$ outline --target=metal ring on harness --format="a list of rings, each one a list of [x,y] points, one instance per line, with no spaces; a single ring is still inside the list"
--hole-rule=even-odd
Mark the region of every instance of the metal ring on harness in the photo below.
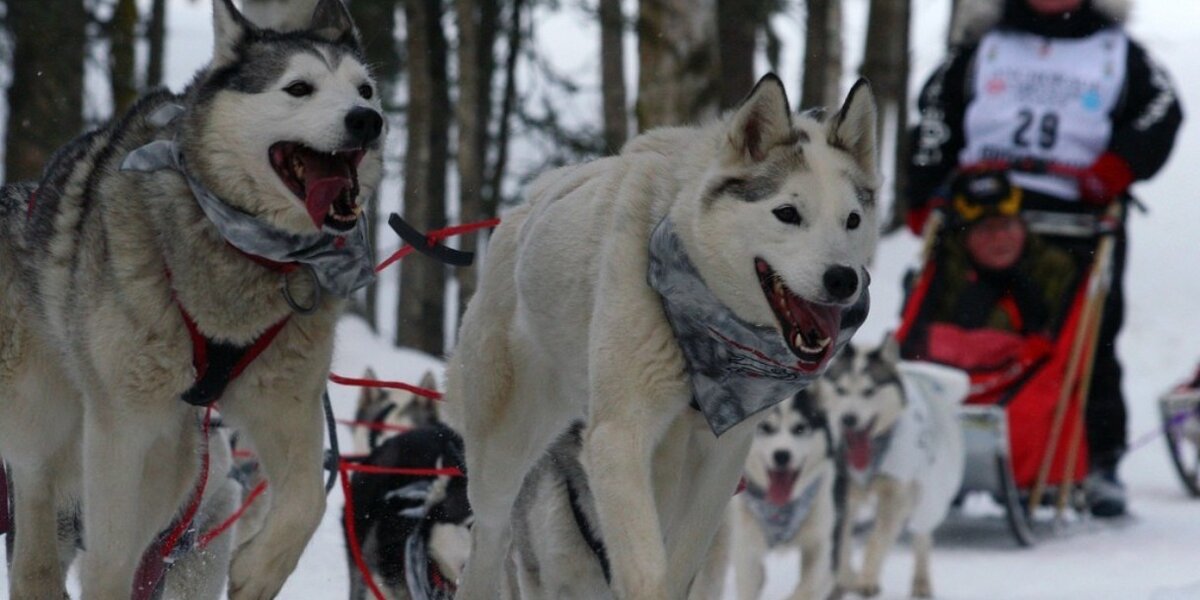
[[[307,274],[312,285],[313,295],[312,303],[308,306],[300,305],[292,295],[290,289],[290,273],[283,275],[283,282],[282,293],[285,300],[291,309],[296,312],[303,315],[311,314],[317,309],[320,304],[321,298],[321,289],[314,269],[311,265],[301,264],[301,271]]]

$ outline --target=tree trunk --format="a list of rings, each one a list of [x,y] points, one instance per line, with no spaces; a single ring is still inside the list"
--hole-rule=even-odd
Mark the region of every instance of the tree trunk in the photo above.
[[[139,92],[135,62],[135,46],[139,17],[136,0],[118,0],[112,18],[110,33],[110,59],[109,70],[113,101],[113,115],[121,115],[133,104]]]
[[[458,46],[459,94],[456,110],[458,140],[457,159],[460,199],[460,220],[465,223],[489,218],[495,215],[496,207],[486,203],[484,189],[486,181],[485,167],[488,143],[488,126],[491,120],[492,78],[495,67],[493,50],[499,18],[498,0],[456,0],[456,7],[459,36]],[[456,275],[459,283],[458,316],[463,313],[477,286],[477,266],[457,268]],[[459,249],[473,253],[479,246],[478,240],[487,232],[464,234],[459,241]]]
[[[146,88],[152,88],[162,85],[165,43],[166,0],[153,0],[151,7],[150,18],[146,32],[148,47],[147,69],[145,82]]]
[[[806,34],[804,64],[803,69],[801,106],[805,108],[821,106],[836,107],[840,100],[840,85],[843,69],[843,58],[841,28],[841,0],[807,0]]]
[[[886,173],[892,174],[891,183],[892,214],[884,229],[890,231],[904,225],[908,202],[903,196],[906,183],[906,170],[899,167],[907,162],[907,84],[909,68],[909,46],[910,0],[871,0],[867,38],[861,74],[871,81],[879,106],[879,139],[881,148],[887,148],[886,140],[895,140],[891,156],[882,157]]]
[[[12,61],[13,79],[8,91],[9,119],[6,144],[5,179],[11,182],[37,179],[50,155],[59,147],[81,132],[83,125],[83,72],[86,37],[87,13],[81,0],[8,1],[7,23],[13,39]]]
[[[639,129],[643,131],[655,127],[693,123],[716,115],[719,102],[719,51],[717,41],[716,0],[640,0],[638,28],[639,42],[639,87],[636,111]]]
[[[522,12],[524,8],[524,0],[511,0],[509,21],[507,29],[507,52],[505,62],[504,89],[500,113],[498,117],[499,125],[495,142],[496,156],[489,169],[488,203],[497,211],[503,197],[502,181],[506,170],[511,124],[511,117],[517,100],[516,81],[516,69],[524,37],[522,27]]]
[[[757,34],[763,24],[763,0],[717,0],[718,21],[718,34],[720,54],[720,108],[724,110],[737,106],[750,91],[755,82],[754,60],[757,48]]]
[[[396,14],[397,0],[360,0],[349,3],[348,7],[363,42],[367,60],[372,69],[385,112],[394,110],[394,91],[399,82],[401,61],[399,48],[395,36],[397,24]],[[363,317],[373,331],[378,333],[379,322],[378,281],[375,280],[365,288],[362,300],[351,306],[351,310]],[[377,260],[379,248],[377,232],[380,212],[380,194],[377,192],[367,199],[366,214],[369,222],[368,237]]]
[[[605,145],[610,153],[617,153],[627,140],[628,132],[627,94],[623,68],[624,64],[623,40],[625,29],[625,23],[620,0],[599,0],[599,12],[601,35],[601,60],[602,94]]]
[[[409,77],[408,141],[405,154],[404,217],[414,226],[425,231],[444,227],[446,223],[445,210],[446,163],[448,158],[448,119],[451,108],[448,93],[447,68],[447,43],[441,24],[443,9],[442,0],[408,0],[405,4]],[[440,263],[418,255],[406,260],[400,269],[400,295],[398,304],[395,341],[398,346],[410,347],[438,356],[444,353],[445,267]]]

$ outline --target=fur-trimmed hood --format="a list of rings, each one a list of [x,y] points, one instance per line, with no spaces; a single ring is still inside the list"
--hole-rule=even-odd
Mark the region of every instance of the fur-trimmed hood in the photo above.
[[[1010,0],[959,0],[960,4],[951,27],[950,41],[954,45],[969,44],[977,41],[990,29],[1002,21],[1007,6]],[[1084,0],[1085,10],[1091,10],[1117,23],[1127,22],[1132,9],[1132,0]]]

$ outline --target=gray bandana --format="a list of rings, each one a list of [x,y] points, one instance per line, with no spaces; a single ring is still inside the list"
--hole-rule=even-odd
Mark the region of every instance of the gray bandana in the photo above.
[[[744,493],[746,505],[756,519],[762,530],[769,547],[774,547],[793,539],[811,510],[824,477],[823,474],[810,483],[796,498],[784,505],[779,505],[766,501],[766,491],[754,486],[748,486]]]
[[[792,367],[797,361],[777,329],[746,323],[718,301],[692,264],[669,219],[664,218],[651,233],[648,282],[662,297],[665,312],[684,357],[695,401],[714,433],[718,436],[755,413],[770,407],[804,389],[819,376],[820,372],[806,373]],[[865,319],[869,308],[869,295],[865,286],[857,303],[844,309],[834,352],[839,351],[850,339]]]
[[[126,156],[121,166],[122,171],[152,172],[166,168],[176,170],[184,176],[201,209],[228,243],[245,253],[280,263],[299,263],[309,268],[322,288],[339,297],[347,298],[356,290],[368,284],[374,277],[373,258],[367,238],[365,218],[360,218],[355,227],[342,237],[322,232],[298,234],[278,229],[226,203],[197,181],[187,169],[179,146],[172,140],[158,140],[135,149]],[[184,110],[180,105],[168,104],[158,109],[149,119],[153,123],[162,126],[168,124]],[[340,237],[345,243],[337,242]]]

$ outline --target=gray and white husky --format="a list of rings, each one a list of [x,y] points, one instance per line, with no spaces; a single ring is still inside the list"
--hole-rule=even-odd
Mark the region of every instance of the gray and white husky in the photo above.
[[[765,575],[763,561],[769,551],[798,548],[801,554],[800,583],[791,598],[825,600],[834,589],[833,566],[833,536],[837,519],[833,493],[836,474],[834,437],[825,412],[816,395],[807,390],[776,406],[760,424],[752,444],[745,471],[746,489],[734,498],[730,512],[732,543],[730,555],[734,569],[737,597],[741,600],[755,600],[762,591]]]
[[[814,389],[828,408],[842,445],[838,456],[846,481],[846,497],[838,534],[837,576],[839,589],[870,597],[878,594],[883,561],[905,527],[911,534],[915,560],[911,595],[920,598],[931,597],[930,558],[933,532],[945,518],[963,479],[964,446],[956,408],[968,392],[969,380],[962,371],[928,363],[900,361],[898,343],[889,335],[879,347],[864,351],[847,346]],[[853,530],[860,511],[873,496],[877,504],[860,573],[851,564]]]
[[[54,549],[56,508],[81,498],[85,544],[95,550],[83,556],[82,587],[86,598],[129,598],[140,556],[181,511],[197,481],[199,439],[197,405],[220,398],[224,418],[248,438],[270,482],[269,513],[258,534],[236,550],[229,575],[230,599],[270,599],[279,591],[323,515],[321,397],[330,364],[335,323],[346,296],[371,268],[363,241],[359,199],[372,193],[380,178],[382,116],[354,27],[341,0],[320,0],[307,30],[285,34],[257,28],[243,18],[230,0],[214,0],[215,43],[212,61],[182,94],[153,91],[122,116],[64,146],[53,156],[40,183],[6,185],[0,193],[0,453],[9,464],[15,498],[16,538],[9,585],[13,600],[63,598],[65,578]],[[246,362],[257,343],[263,351]]]
[[[855,85],[840,110],[824,119],[793,115],[779,78],[767,75],[732,114],[706,126],[657,129],[633,139],[615,156],[551,171],[531,184],[528,202],[508,213],[490,244],[479,287],[465,314],[458,349],[448,364],[447,408],[464,437],[474,521],[471,554],[458,597],[468,600],[492,598],[511,542],[511,513],[525,476],[551,443],[574,422],[582,420],[580,459],[594,501],[596,538],[602,540],[611,569],[611,588],[618,598],[663,599],[684,596],[700,568],[738,482],[755,429],[768,408],[819,377],[836,348],[847,341],[864,318],[868,299],[865,270],[877,237],[873,191],[877,186],[874,101],[867,85]],[[563,553],[541,568],[551,570],[587,557]]]

